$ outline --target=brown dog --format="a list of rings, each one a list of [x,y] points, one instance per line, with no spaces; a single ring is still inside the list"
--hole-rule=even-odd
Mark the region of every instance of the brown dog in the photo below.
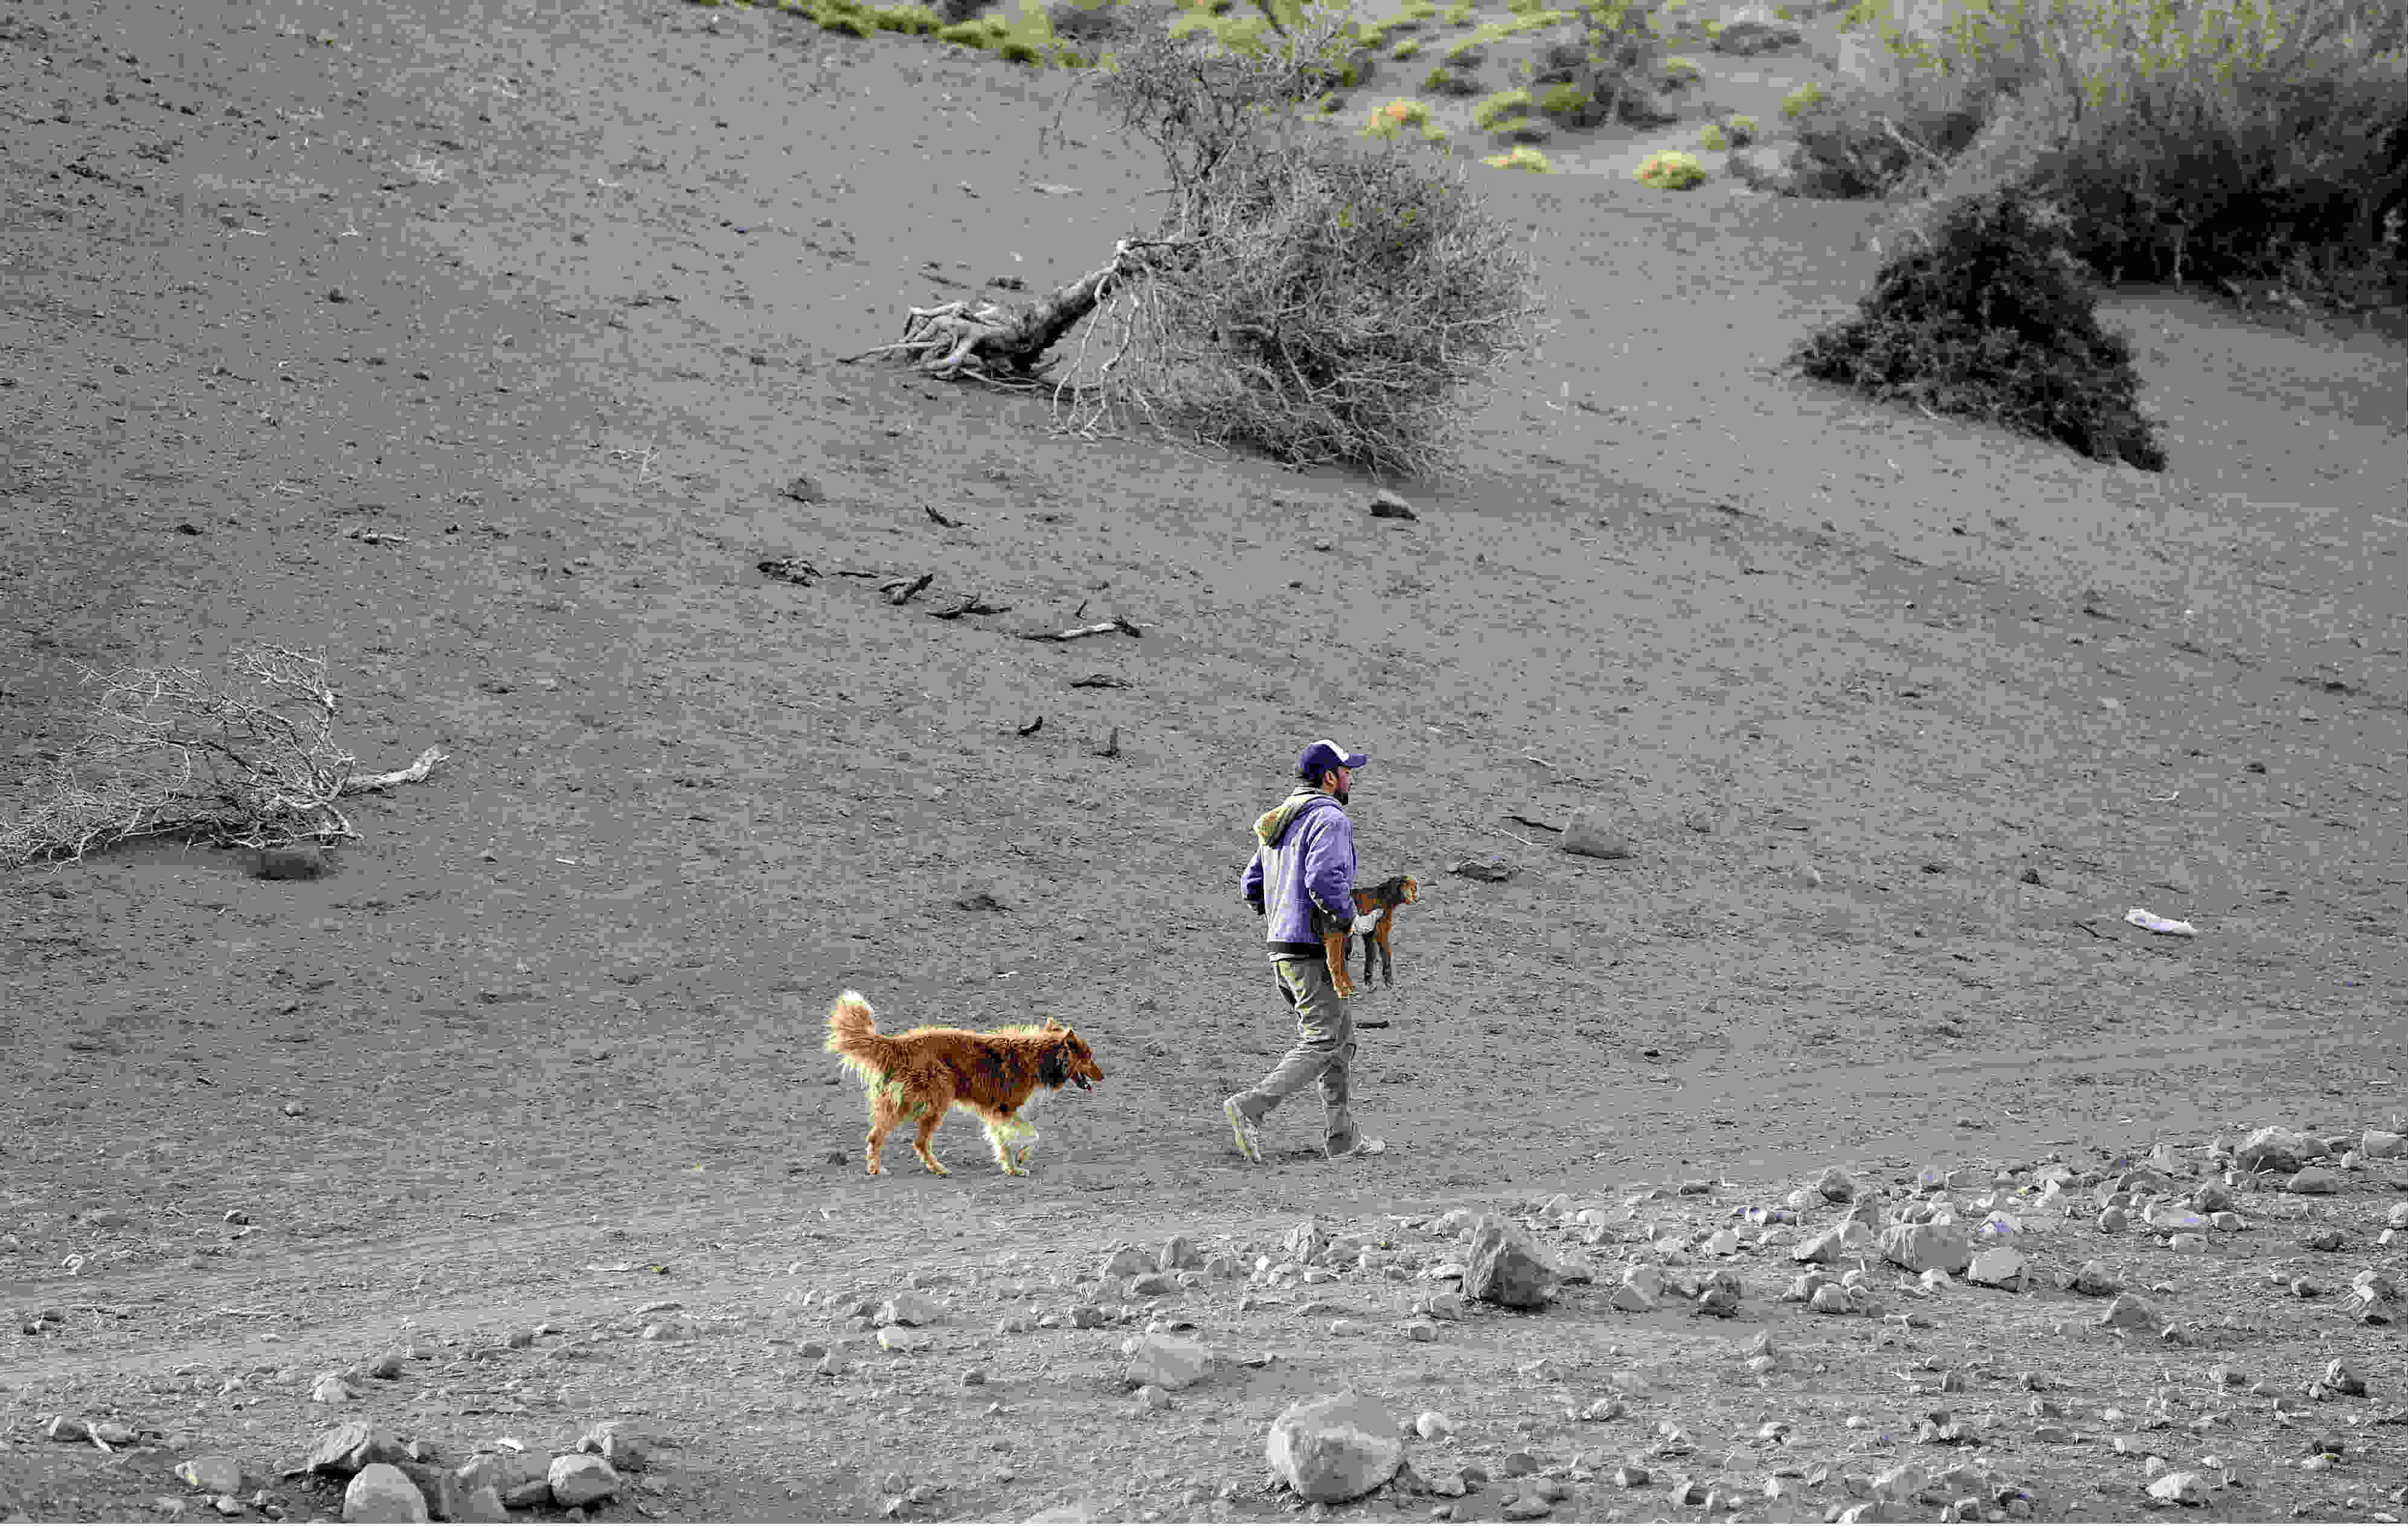
[[[1384,985],[1393,988],[1393,954],[1390,941],[1398,909],[1417,901],[1418,882],[1411,875],[1398,875],[1372,886],[1354,886],[1352,891],[1358,915],[1382,908],[1387,913],[1364,938],[1365,951],[1364,981],[1370,981],[1374,950],[1379,954]],[[1349,946],[1340,957],[1352,952]]]
[[[952,1028],[924,1027],[891,1035],[877,1032],[872,1006],[856,991],[845,990],[829,1012],[826,1047],[862,1080],[868,1098],[871,1126],[866,1137],[867,1173],[880,1174],[882,1145],[888,1134],[902,1121],[917,1120],[914,1152],[932,1173],[950,1174],[932,1154],[931,1140],[950,1108],[959,1106],[982,1118],[997,1162],[1007,1174],[1023,1174],[1039,1134],[1019,1114],[1043,1090],[1048,1095],[1071,1083],[1085,1091],[1105,1075],[1076,1031],[1049,1017],[1042,1027],[1014,1026],[984,1033]]]

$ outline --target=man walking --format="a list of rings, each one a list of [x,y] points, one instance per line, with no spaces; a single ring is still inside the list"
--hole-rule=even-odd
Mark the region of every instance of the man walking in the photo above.
[[[1355,916],[1352,890],[1356,866],[1351,824],[1345,813],[1354,770],[1365,767],[1369,755],[1353,753],[1325,738],[1303,750],[1297,760],[1298,785],[1283,803],[1255,821],[1257,845],[1241,879],[1241,893],[1266,921],[1267,948],[1283,1000],[1297,1014],[1297,1044],[1254,1088],[1225,1100],[1225,1112],[1241,1154],[1257,1164],[1263,1160],[1258,1127],[1268,1112],[1309,1084],[1316,1085],[1325,1106],[1326,1151],[1331,1159],[1381,1152],[1384,1144],[1360,1136],[1350,1110],[1349,1076],[1356,1046],[1349,1005],[1334,987],[1321,934],[1341,924],[1356,934],[1368,933],[1383,913]]]

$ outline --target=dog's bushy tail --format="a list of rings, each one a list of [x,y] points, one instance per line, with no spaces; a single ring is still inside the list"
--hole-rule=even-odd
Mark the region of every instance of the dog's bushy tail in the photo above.
[[[893,1043],[875,1029],[875,1014],[869,1002],[856,990],[842,991],[826,1017],[829,1030],[824,1048],[834,1054],[866,1082],[877,1082],[892,1071],[895,1058]]]

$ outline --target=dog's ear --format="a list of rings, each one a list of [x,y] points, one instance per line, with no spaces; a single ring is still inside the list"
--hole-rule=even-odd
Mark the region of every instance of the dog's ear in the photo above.
[[[1063,1029],[1064,1026],[1057,1017],[1049,1015],[1042,1026],[1042,1030],[1051,1032]]]
[[[1051,1088],[1059,1088],[1069,1081],[1071,1074],[1071,1061],[1066,1044],[1055,1044],[1048,1047],[1040,1059],[1039,1077],[1041,1084]]]

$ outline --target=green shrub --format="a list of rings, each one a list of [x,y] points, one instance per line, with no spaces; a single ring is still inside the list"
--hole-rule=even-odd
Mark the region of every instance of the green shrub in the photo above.
[[[1673,55],[1663,60],[1661,78],[1667,87],[1678,89],[1695,82],[1701,77],[1701,70],[1695,61],[1684,56]]]
[[[1782,108],[1784,117],[1793,120],[1821,102],[1825,94],[1819,82],[1810,81],[1790,91],[1784,98]]]
[[[1040,64],[1042,56],[1037,47],[1023,38],[1011,37],[999,42],[996,50],[999,57],[1008,62],[1027,65]]]
[[[1855,314],[1807,337],[1789,360],[1805,376],[1846,385],[1882,400],[1909,402],[1938,414],[1984,420],[2038,438],[2060,441],[2090,458],[2162,471],[2167,462],[2153,424],[2141,412],[2129,343],[2100,326],[2061,211],[2028,192],[2010,188],[1958,198],[1942,209],[1928,235],[1887,262]]]
[[[1522,169],[1533,173],[1553,173],[1553,165],[1541,151],[1527,145],[1519,145],[1507,151],[1486,157],[1484,162],[1492,167]]]
[[[1744,147],[1755,141],[1759,133],[1758,123],[1753,116],[1739,115],[1729,118],[1725,126],[1733,147]]]
[[[1798,149],[1791,161],[1793,191],[1800,195],[1838,199],[1895,197],[1928,194],[1941,184],[1949,158],[1968,145],[1978,129],[1979,114],[1971,108],[1940,107],[1937,95],[1911,91],[1897,98],[1849,84],[1822,94],[1792,117]]]
[[[1710,19],[1703,22],[1700,28],[1703,36],[1710,43],[1717,39],[1726,29],[1726,23],[1719,20]]]
[[[2012,179],[1951,169],[1950,188],[2027,183],[2077,214],[2070,235],[2075,253],[2103,276],[2200,283],[2213,290],[2272,283],[2325,307],[2376,306],[2408,298],[2408,254],[2396,233],[2408,200],[2408,7],[2371,0],[2200,0],[2181,6],[2152,0],[1991,0],[1989,10],[1924,42],[1899,33],[1885,4],[1866,5],[1863,21],[1908,66],[1909,83],[1924,81],[1982,117],[1982,164],[2012,167]]]
[[[816,20],[823,29],[866,39],[875,36],[879,29],[875,18],[870,14],[857,7],[840,6],[829,0],[823,0],[816,12]]]
[[[1501,120],[1526,112],[1533,104],[1530,92],[1526,88],[1516,88],[1494,94],[1484,99],[1475,107],[1472,119],[1475,126],[1483,131],[1495,130]]]
[[[942,24],[936,13],[924,6],[914,4],[883,7],[874,13],[877,25],[882,29],[908,36],[920,36],[933,33]]]
[[[1694,155],[1679,151],[1665,151],[1650,155],[1634,174],[1642,183],[1657,189],[1686,190],[1700,184],[1708,178],[1702,166]]]
[[[1461,67],[1475,68],[1484,62],[1486,55],[1485,45],[1476,39],[1464,39],[1452,46],[1444,56],[1448,64]]]
[[[1459,27],[1470,24],[1472,16],[1472,7],[1468,0],[1458,0],[1457,4],[1448,7],[1441,15],[1445,25]]]
[[[1418,53],[1422,45],[1419,39],[1408,37],[1396,42],[1391,51],[1391,58],[1399,62],[1409,61]]]
[[[1430,22],[1439,16],[1439,7],[1430,0],[1406,0],[1393,24],[1418,24]]]
[[[1698,147],[1711,151],[1719,151],[1730,147],[1728,137],[1721,126],[1709,122],[1700,131],[1698,137]]]
[[[1505,0],[1508,10],[1516,17],[1525,17],[1544,7],[1544,0]]]
[[[1561,83],[1549,87],[1538,99],[1539,109],[1548,116],[1559,118],[1572,116],[1584,111],[1593,100],[1587,92],[1576,84]]]

